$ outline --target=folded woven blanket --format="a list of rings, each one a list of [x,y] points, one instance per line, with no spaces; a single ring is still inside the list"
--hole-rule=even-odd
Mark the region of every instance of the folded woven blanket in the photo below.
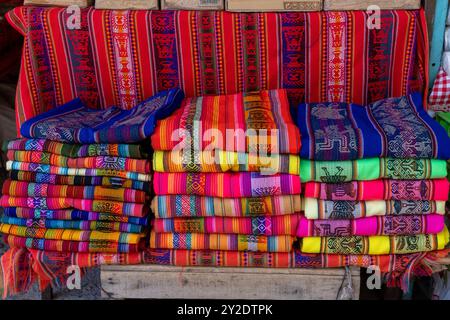
[[[152,187],[150,182],[132,180],[128,180],[123,178],[115,177],[89,176],[73,176],[50,174],[37,172],[13,170],[9,172],[10,179],[13,180],[47,184],[60,185],[92,186],[98,186],[120,188],[127,188],[137,190],[141,190],[149,193]]]
[[[128,216],[143,217],[147,215],[149,211],[148,206],[143,204],[120,202],[108,200],[96,200],[76,199],[64,197],[65,198],[23,197],[14,197],[3,195],[0,199],[0,207],[19,207],[50,210],[67,209],[76,209],[86,211],[91,211],[116,214]]]
[[[445,215],[445,201],[413,200],[394,200],[346,201],[319,200],[314,198],[304,198],[303,203],[304,207],[305,217],[309,219],[351,219],[374,216],[393,215],[415,215],[438,214]]]
[[[86,231],[62,229],[52,229],[29,227],[25,227],[1,223],[0,226],[0,233],[8,234],[18,236],[29,238],[56,240],[79,241],[101,241],[122,243],[137,244],[144,235],[142,234],[137,234],[117,232]]]
[[[152,230],[150,237],[150,248],[167,249],[187,249],[210,250],[250,251],[265,252],[291,252],[295,237],[290,236],[263,236],[247,235],[225,234],[212,234],[190,233],[156,233]]]
[[[13,181],[8,179],[3,186],[3,194],[6,194],[14,196],[22,196],[37,197],[41,196],[56,197],[61,197],[65,196],[75,198],[80,198],[102,200],[110,200],[143,203],[148,199],[148,192],[136,189],[113,186],[108,187],[100,185],[101,186],[63,185],[30,182],[22,181]],[[127,180],[128,182],[145,183],[142,182]],[[133,183],[129,184],[133,187]],[[123,183],[126,185],[129,183]]]
[[[340,183],[355,180],[374,180],[382,178],[403,180],[401,179],[414,180],[443,178],[447,176],[447,162],[443,160],[415,159],[372,158],[368,159],[361,159],[349,161],[320,161],[302,160],[300,163],[300,175],[303,182],[313,181],[331,183]]]
[[[125,233],[134,233],[139,234],[143,232],[144,230],[143,226],[133,224],[117,222],[99,221],[80,221],[60,220],[56,220],[44,218],[40,219],[25,219],[3,216],[0,221],[5,224],[20,226],[30,228],[59,229],[65,229],[86,230],[108,232],[115,231]]]
[[[151,206],[152,210],[156,218],[194,217],[213,216],[228,216],[230,217],[272,215],[286,215],[295,213],[301,211],[301,199],[300,195],[271,196],[267,197],[239,198],[230,198],[206,197],[191,195],[169,195],[165,196],[157,196],[153,198]]]
[[[38,151],[60,155],[71,158],[77,158],[101,156],[105,156],[131,158],[139,159],[148,158],[148,152],[144,151],[144,147],[140,145],[128,144],[87,144],[83,145],[63,143],[44,139],[28,139],[22,138],[3,143],[3,149],[6,153],[7,150],[24,151]]]
[[[130,110],[124,110],[114,107],[104,110],[96,110],[85,107],[80,99],[75,99],[66,104],[39,115],[22,123],[21,130],[22,136],[29,138],[39,138],[63,142],[88,144],[97,143],[132,143],[141,141],[151,136],[157,119],[167,117],[179,106],[184,96],[183,92],[178,89],[163,91],[144,101]]]
[[[201,151],[190,157],[184,150],[178,151],[155,151],[153,158],[153,170],[160,172],[226,172],[230,171],[237,172],[247,171],[254,172],[283,173],[294,174],[298,175],[300,168],[300,158],[298,155],[280,154],[276,154],[264,157],[249,153],[240,153],[221,151],[213,152]]]
[[[142,191],[124,188],[111,188],[100,186],[76,186],[58,185],[13,181],[8,179],[4,183],[2,189],[2,194],[17,197],[39,197],[60,198],[65,197],[77,199],[106,200],[139,203],[145,203],[148,198],[148,194]]]
[[[444,226],[444,230],[436,235],[388,236],[375,236],[365,237],[361,236],[341,237],[310,237],[302,238],[301,251],[305,253],[349,254],[368,254],[372,255],[389,254],[403,254],[419,252],[424,252],[443,249],[449,241],[449,234],[448,229]]]
[[[281,153],[298,154],[300,150],[300,139],[299,130],[293,122],[290,113],[290,107],[285,89],[217,96],[207,96],[188,98],[183,101],[182,106],[169,117],[163,120],[159,121],[151,138],[153,149],[171,151],[177,146],[189,149],[204,150],[213,143],[214,149],[235,152],[264,152],[264,154]]]
[[[436,234],[443,231],[445,225],[444,216],[432,214],[430,215],[391,216],[383,216],[362,218],[350,220],[310,220],[304,217],[300,218],[297,231],[297,237],[345,237],[356,236],[393,235],[408,235],[431,234]]]
[[[301,104],[298,109],[297,123],[301,131],[302,145],[300,154],[302,158],[318,160],[351,160],[362,158],[382,157],[391,158],[436,158],[445,160],[450,159],[450,139],[443,128],[427,114],[423,107],[421,94],[417,93],[404,97],[381,100],[365,107],[353,104],[339,103],[321,103]]]
[[[309,182],[304,185],[304,193],[305,197],[313,198],[317,198],[325,200],[350,200],[348,201],[360,200],[426,200],[447,201],[449,192],[449,181],[446,179],[420,180],[397,180],[383,179],[385,180],[363,181],[354,181],[343,183],[331,183]]]
[[[26,248],[33,249],[43,250],[46,252],[62,252],[69,253],[67,252],[113,253],[120,253],[137,252],[144,249],[144,242],[140,242],[137,244],[120,243],[105,241],[76,241],[56,240],[29,238],[11,235],[5,235],[4,238],[5,243],[12,247]]]
[[[210,234],[214,233],[227,234],[258,235],[272,236],[275,235],[295,235],[297,230],[298,223],[300,216],[299,214],[294,214],[290,215],[251,217],[217,217],[195,218],[183,218],[161,219],[156,219],[152,221],[154,232],[159,233],[171,232],[174,233],[203,233]]]
[[[151,175],[147,174],[111,169],[98,169],[76,168],[71,168],[48,165],[36,163],[31,163],[12,161],[7,161],[6,165],[6,169],[9,171],[15,170],[18,171],[26,171],[60,175],[79,176],[94,176],[117,177],[125,179],[143,181],[147,182],[151,180]]]
[[[66,220],[98,221],[117,222],[146,226],[148,225],[148,217],[142,218],[115,214],[94,212],[90,211],[74,210],[54,210],[38,209],[18,207],[5,207],[3,210],[4,216],[27,219],[43,219]]]
[[[297,175],[279,174],[273,175],[263,175],[259,173],[251,173],[247,172],[237,173],[162,173],[156,172],[153,177],[153,185],[155,194],[160,195],[194,195],[231,198],[236,197],[258,197],[296,194],[300,194],[301,189],[300,184],[300,177]]]
[[[149,160],[106,156],[102,156],[79,158],[69,158],[64,156],[38,151],[18,151],[10,150],[6,152],[8,160],[13,161],[34,163],[61,167],[76,168],[99,169],[105,169],[127,171],[141,173],[143,174],[151,172],[151,164]]]

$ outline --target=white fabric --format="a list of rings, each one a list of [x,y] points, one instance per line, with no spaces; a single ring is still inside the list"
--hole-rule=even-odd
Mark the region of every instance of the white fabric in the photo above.
[[[447,51],[443,53],[442,62],[442,66],[446,74],[450,75],[450,51]]]
[[[447,28],[446,26],[444,37],[444,51],[450,51],[450,26],[448,26]]]

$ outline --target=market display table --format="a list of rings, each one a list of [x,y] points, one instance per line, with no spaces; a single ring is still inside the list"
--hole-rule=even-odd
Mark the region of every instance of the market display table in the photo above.
[[[108,299],[157,299],[161,298],[182,299],[297,299],[336,299],[345,275],[345,268],[325,269],[294,269],[272,268],[229,268],[207,267],[185,267],[146,265],[138,265],[136,266],[101,266],[101,275],[102,297]],[[350,267],[354,299],[358,299],[360,284],[360,268]]]
[[[425,92],[428,44],[426,40],[424,12],[415,10],[382,11],[378,28],[367,28],[368,13],[364,11],[293,13],[233,13],[227,12],[111,10],[81,9],[78,28],[73,28],[66,23],[71,14],[64,8],[44,7],[18,7],[7,15],[9,22],[24,35],[24,49],[16,102],[16,116],[17,124],[78,97],[89,107],[102,109],[114,105],[126,110],[161,90],[180,87],[187,96],[218,95],[283,88],[287,90],[293,108],[303,101],[355,102],[364,105],[387,97],[408,95],[411,91]],[[345,269],[302,269],[183,267],[151,265],[100,267],[104,298],[166,298],[335,299],[344,280]],[[48,283],[55,278],[66,275],[66,267],[82,260],[81,268],[96,266],[104,260],[90,258],[80,259],[80,255],[66,252],[55,255],[34,250],[32,255],[25,251],[10,255],[10,261],[26,262],[26,271],[33,277],[30,282],[44,279]],[[387,258],[383,266],[400,271],[396,278],[422,257],[410,256],[404,260]],[[351,268],[355,300],[359,294],[359,268]],[[10,288],[27,287],[28,283],[13,283],[17,277],[11,276]],[[178,260],[169,255],[165,263],[174,263]],[[364,263],[358,259],[352,263]],[[9,268],[14,271],[23,269]]]

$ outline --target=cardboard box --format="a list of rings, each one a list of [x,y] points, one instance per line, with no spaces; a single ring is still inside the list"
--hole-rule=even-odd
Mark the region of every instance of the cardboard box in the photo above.
[[[93,5],[94,1],[92,0],[25,0],[23,5],[35,5],[56,6],[67,6],[76,5],[80,7],[85,7]]]
[[[174,10],[224,10],[224,0],[161,0],[161,9]]]
[[[159,10],[159,0],[95,0],[95,9],[126,9],[147,10]]]
[[[324,10],[367,10],[369,6],[373,5],[377,5],[380,9],[384,10],[393,9],[419,9],[421,5],[421,0],[324,0]]]
[[[238,0],[226,0],[226,11],[249,12],[284,11],[318,11],[322,10],[323,0],[244,0],[246,1]]]

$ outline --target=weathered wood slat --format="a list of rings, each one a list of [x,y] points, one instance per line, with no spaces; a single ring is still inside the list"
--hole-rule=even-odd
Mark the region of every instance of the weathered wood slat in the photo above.
[[[86,7],[92,5],[94,2],[94,0],[25,0],[23,5],[36,5],[57,6],[67,6],[76,5],[80,7]]]
[[[224,10],[224,4],[223,0],[207,0],[209,1],[201,0],[161,0],[161,9],[164,10],[220,10]]]
[[[345,273],[345,268],[333,269],[278,269],[256,268],[228,268],[153,266],[102,266],[101,271],[102,291],[105,298],[117,299],[134,298],[141,299],[145,298],[204,299],[327,299],[332,300],[336,298]],[[354,293],[354,298],[357,299],[359,295],[359,268],[351,268]]]
[[[253,12],[276,11],[318,11],[322,10],[322,6],[323,2],[322,0],[267,0],[263,1],[259,0],[226,0],[226,8],[228,11],[247,12]]]
[[[375,5],[379,6],[381,10],[394,9],[419,9],[421,4],[420,0],[364,0],[365,1],[357,0],[324,0],[324,10],[366,10],[371,5]]]

